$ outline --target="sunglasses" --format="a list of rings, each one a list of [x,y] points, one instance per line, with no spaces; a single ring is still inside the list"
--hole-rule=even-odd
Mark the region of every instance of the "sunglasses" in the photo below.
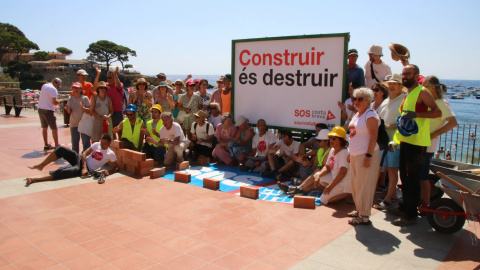
[[[182,86],[184,84],[180,83],[177,83],[174,85],[178,86]]]
[[[126,116],[129,117],[136,115],[133,113],[127,113]]]
[[[216,107],[209,107],[210,110],[217,109]]]
[[[160,79],[166,79],[166,77],[160,76],[156,78]]]
[[[377,92],[381,90],[378,88],[372,88],[373,93],[374,92]]]
[[[357,97],[352,97],[353,102],[357,101],[361,102],[365,99],[363,97],[355,98]]]
[[[194,85],[188,85],[188,87],[194,87]]]

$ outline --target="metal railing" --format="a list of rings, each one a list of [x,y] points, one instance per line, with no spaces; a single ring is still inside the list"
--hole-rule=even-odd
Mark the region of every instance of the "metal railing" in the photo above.
[[[437,150],[442,148],[443,146],[444,152],[439,154],[441,158],[446,158],[446,153],[448,149],[451,154],[451,159],[455,161],[480,165],[480,124],[460,124],[450,131],[440,136],[439,143]]]

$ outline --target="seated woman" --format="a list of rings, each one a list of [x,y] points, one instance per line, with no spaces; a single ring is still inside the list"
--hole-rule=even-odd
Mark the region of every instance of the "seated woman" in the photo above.
[[[219,159],[219,161],[224,163],[230,166],[234,164],[234,159],[230,155],[229,151],[228,146],[229,141],[236,137],[237,132],[237,128],[232,123],[232,117],[229,113],[225,113],[222,117],[222,123],[218,125],[215,134],[218,142],[215,148],[212,153],[213,157]]]
[[[233,140],[229,141],[228,146],[231,156],[238,160],[240,156],[244,154],[249,153],[252,149],[252,140],[255,133],[254,129],[250,127],[248,119],[243,116],[239,116],[237,120],[235,125],[239,128],[235,138]],[[241,162],[244,160],[239,160]]]
[[[347,160],[348,155],[349,155],[347,146],[346,133],[342,127],[336,127],[328,134],[330,141],[331,150],[329,153],[325,166],[320,171],[315,173],[314,180],[302,183],[306,189],[315,189],[324,190],[319,200],[324,204],[332,203],[342,199],[351,194],[351,185],[349,169],[349,164]],[[293,193],[300,193],[297,188]]]
[[[202,110],[195,113],[195,123],[192,123],[189,137],[190,141],[189,148],[194,150],[197,156],[197,164],[206,164],[205,160],[209,160],[212,155],[213,150],[212,145],[214,130],[213,126],[207,121],[207,113]]]

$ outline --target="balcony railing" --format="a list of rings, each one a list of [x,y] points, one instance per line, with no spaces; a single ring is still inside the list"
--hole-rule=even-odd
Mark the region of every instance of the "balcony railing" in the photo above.
[[[446,133],[440,136],[439,143],[437,151],[443,146],[444,152],[439,154],[441,158],[446,158],[446,153],[448,149],[451,154],[451,159],[455,161],[480,165],[480,124],[459,124],[457,127]]]

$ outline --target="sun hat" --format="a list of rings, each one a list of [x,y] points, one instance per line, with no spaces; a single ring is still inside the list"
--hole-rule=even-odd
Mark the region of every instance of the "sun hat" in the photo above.
[[[97,85],[94,90],[96,91],[98,88],[106,88],[108,91],[108,87],[104,81],[99,81]]]
[[[412,135],[417,134],[419,130],[418,131],[418,126],[415,120],[414,119],[408,120],[404,117],[402,116],[398,116],[396,119],[398,131],[400,132],[400,134],[406,137],[408,137]]]
[[[196,113],[194,113],[195,116],[199,118],[205,118],[203,119],[207,120],[207,114],[202,110],[200,110]]]
[[[168,86],[167,82],[163,81],[159,83],[161,84],[158,85],[158,87],[168,87]]]
[[[330,131],[327,129],[322,129],[315,138],[315,139],[320,140],[329,140],[329,135],[328,135]]]
[[[165,77],[166,79],[166,77],[165,73],[160,73],[156,75],[157,79],[159,77]]]
[[[189,80],[190,81],[187,81],[186,85],[188,86],[192,85],[196,85],[195,84],[193,81]]]
[[[367,52],[368,54],[372,54],[376,55],[383,56],[382,49],[382,47],[378,45],[372,45],[368,51]]]
[[[410,54],[408,48],[402,45],[394,43],[390,43],[388,46],[391,51],[392,55],[392,59],[394,55],[397,59],[396,61],[398,60],[405,59],[405,60],[410,58]]]
[[[165,81],[169,86],[173,84],[173,82],[169,79],[168,79]]]
[[[155,109],[159,111],[161,113],[162,113],[162,109],[161,105],[157,104],[156,104],[149,110],[153,111]]]
[[[177,79],[175,82],[175,84],[179,82],[183,85],[181,86],[185,86],[184,82],[180,79]]]
[[[357,55],[358,57],[358,51],[355,49],[349,49],[348,54],[347,52],[347,56],[353,55]]]
[[[342,138],[346,140],[347,139],[346,134],[346,132],[344,128],[339,126],[335,126],[330,133],[328,133],[329,138],[331,136]]]
[[[137,112],[137,109],[135,105],[133,104],[129,104],[126,109],[125,111]]]
[[[83,90],[82,86],[80,82],[76,82],[74,83],[73,83],[71,87],[72,89],[75,88],[79,88]]]
[[[394,74],[386,81],[384,82],[387,83],[392,82],[392,83],[396,82],[397,83],[403,84],[402,81],[402,76],[399,74]]]
[[[239,126],[245,123],[246,122],[248,122],[248,119],[242,115],[238,117],[236,123],[235,121],[235,126]]]
[[[223,81],[224,77],[222,76],[215,82],[220,83],[218,82],[223,83]]]
[[[140,78],[134,83],[135,87],[137,84],[146,84],[148,87],[150,84],[149,82],[144,79],[146,78]]]
[[[84,69],[80,69],[77,71],[77,75],[83,75],[88,76],[88,74]]]

